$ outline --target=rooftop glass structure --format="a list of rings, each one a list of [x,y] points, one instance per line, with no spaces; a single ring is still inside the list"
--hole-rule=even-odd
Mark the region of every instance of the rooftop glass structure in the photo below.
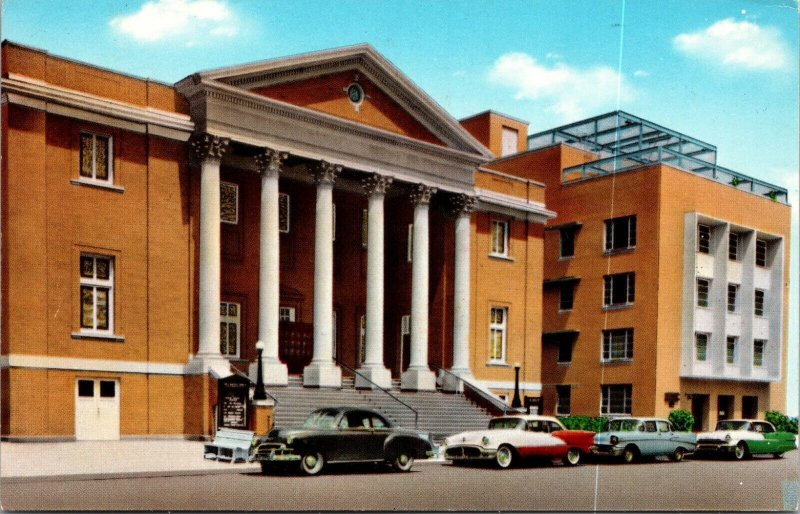
[[[530,135],[528,139],[528,150],[535,150],[556,144],[565,143],[598,154],[598,159],[584,164],[564,169],[562,173],[562,182],[573,182],[661,163],[709,178],[747,192],[768,197],[782,203],[788,203],[787,190],[720,166],[716,164],[717,151],[716,146],[659,125],[622,111],[614,111],[609,113]]]

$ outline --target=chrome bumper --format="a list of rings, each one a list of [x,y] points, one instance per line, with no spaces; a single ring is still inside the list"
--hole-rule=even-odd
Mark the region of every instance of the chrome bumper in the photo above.
[[[444,448],[444,456],[445,460],[456,460],[460,461],[469,460],[483,460],[494,459],[497,453],[497,449],[485,448],[480,446],[470,445],[457,445]]]
[[[590,452],[592,455],[605,456],[618,457],[622,455],[624,451],[624,447],[620,447],[609,445],[596,445],[590,448]]]

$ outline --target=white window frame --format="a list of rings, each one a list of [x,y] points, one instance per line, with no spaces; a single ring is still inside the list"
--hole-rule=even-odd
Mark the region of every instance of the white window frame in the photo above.
[[[223,357],[231,359],[239,358],[241,354],[241,304],[237,302],[221,301],[220,304],[220,310],[224,304],[225,306],[226,314],[224,315],[220,314],[220,324],[224,323],[229,326],[232,325],[236,326],[236,353],[222,353],[221,348],[220,351]],[[228,314],[230,306],[236,306],[236,315],[234,316]]]
[[[600,415],[630,415],[632,412],[632,384],[610,384],[601,386],[601,396]],[[621,412],[613,412],[611,408],[612,402],[612,396],[622,393],[622,407]]]
[[[739,338],[736,336],[726,336],[726,365],[733,366],[737,365],[739,353],[738,348],[738,344]],[[732,346],[733,350],[731,353],[731,347]]]
[[[221,223],[236,225],[239,221],[239,201],[240,197],[239,192],[239,185],[235,183],[226,181],[220,181],[220,219]],[[231,188],[234,192],[234,219],[226,219],[222,214],[222,188]]]
[[[762,268],[768,267],[768,244],[766,240],[762,239],[756,239],[755,261],[755,265]],[[759,255],[761,252],[760,248],[764,248],[763,249],[763,263],[758,262],[760,261]]]
[[[759,317],[763,317],[765,312],[766,296],[766,291],[762,289],[755,289],[754,294],[754,315]],[[760,293],[761,298],[760,303],[758,299]]]
[[[490,223],[490,255],[496,257],[502,257],[507,258],[509,254],[509,226],[510,228],[509,221],[493,219]]]
[[[636,235],[637,225],[636,214],[604,220],[604,249],[605,253],[613,253],[636,248]],[[625,224],[624,234],[616,234],[617,222]],[[624,245],[620,246],[614,246],[619,238],[623,239]]]
[[[711,239],[712,235],[711,226],[703,223],[697,223],[697,253],[711,254]],[[706,232],[707,238],[703,238],[704,233]]]
[[[740,285],[733,283],[728,283],[727,292],[726,308],[728,313],[734,314],[739,312],[740,302]]]
[[[279,233],[290,233],[290,195],[286,193],[279,193]],[[285,205],[285,216],[284,218],[285,222],[282,222],[280,212],[282,208],[283,210]]]
[[[279,306],[279,322],[296,322],[296,308],[288,306]]]
[[[507,346],[508,324],[508,315],[509,311],[508,307],[496,306],[490,307],[489,330],[489,364],[507,364]],[[492,356],[494,337],[494,333],[499,333],[501,338],[501,355],[499,357]],[[502,322],[498,323],[493,321],[494,317],[493,315],[495,311],[502,312]]]
[[[703,308],[710,308],[710,296],[712,280],[707,278],[699,277],[696,280],[696,306]],[[705,283],[705,296],[701,295],[701,281]],[[704,304],[700,302],[703,297],[704,299]]]
[[[114,184],[114,161],[113,138],[110,134],[87,131],[80,131],[79,136],[79,158],[78,181],[87,182],[102,185],[109,185]],[[97,144],[96,142],[98,137],[105,138],[108,140],[108,150],[107,161],[108,179],[97,179],[97,161],[96,152]],[[82,140],[84,136],[88,136],[92,138],[92,173],[91,177],[85,176],[81,173],[82,169]]]
[[[766,347],[769,340],[763,339],[754,339],[753,342],[753,364],[752,364],[754,368],[760,368],[764,367],[764,360],[766,353]],[[757,351],[757,349],[760,345],[760,351]]]
[[[694,357],[695,362],[708,362],[709,342],[711,338],[711,334],[704,332],[695,332]],[[701,360],[699,357],[700,344],[702,339],[703,353],[703,357]]]
[[[601,342],[601,362],[605,363],[614,362],[630,362],[633,358],[634,336],[634,328],[622,328],[620,329],[611,329],[602,331]],[[621,349],[623,357],[613,356]],[[619,336],[623,337],[622,341],[618,340]]]
[[[740,235],[735,232],[729,232],[728,251],[728,259],[732,261],[740,261]]]
[[[558,416],[569,416],[571,409],[571,385],[556,385],[556,403],[555,414]],[[567,394],[565,395],[568,400],[566,409],[562,411],[562,401],[564,398],[561,394],[562,391],[566,391]]]
[[[114,330],[115,262],[115,258],[112,256],[93,253],[81,253],[79,263],[79,307],[80,311],[79,320],[80,334],[93,334],[106,335],[113,334]],[[98,288],[107,290],[108,327],[105,329],[97,328],[97,314],[98,310],[97,305],[97,292]],[[92,288],[93,305],[92,310],[92,327],[84,327],[82,322],[83,318],[83,296],[82,291],[84,287]],[[103,279],[97,278],[97,259],[104,259],[109,261],[109,279]],[[93,261],[93,277],[84,277],[81,269],[83,258],[91,258]]]
[[[635,300],[635,272],[626,272],[624,273],[611,274],[604,276],[603,298],[603,307],[611,309],[633,305]],[[625,277],[625,302],[619,303],[614,303],[614,282],[617,277]]]

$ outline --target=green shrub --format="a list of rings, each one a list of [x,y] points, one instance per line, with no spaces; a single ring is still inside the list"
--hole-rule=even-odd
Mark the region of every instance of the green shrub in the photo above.
[[[572,430],[583,430],[597,432],[601,432],[606,430],[608,419],[603,417],[597,417],[595,418],[587,416],[570,416],[559,418],[566,428]]]
[[[681,409],[670,411],[668,419],[672,424],[676,431],[692,431],[695,421],[693,416],[689,410]]]
[[[771,423],[777,431],[783,432],[798,433],[798,418],[791,418],[778,411],[767,411],[765,414],[765,420]]]

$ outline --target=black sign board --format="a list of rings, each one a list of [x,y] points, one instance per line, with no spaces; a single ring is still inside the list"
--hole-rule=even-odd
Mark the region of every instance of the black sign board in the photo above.
[[[249,417],[249,389],[251,383],[249,379],[238,375],[232,375],[218,381],[218,427],[241,429],[247,429]]]

